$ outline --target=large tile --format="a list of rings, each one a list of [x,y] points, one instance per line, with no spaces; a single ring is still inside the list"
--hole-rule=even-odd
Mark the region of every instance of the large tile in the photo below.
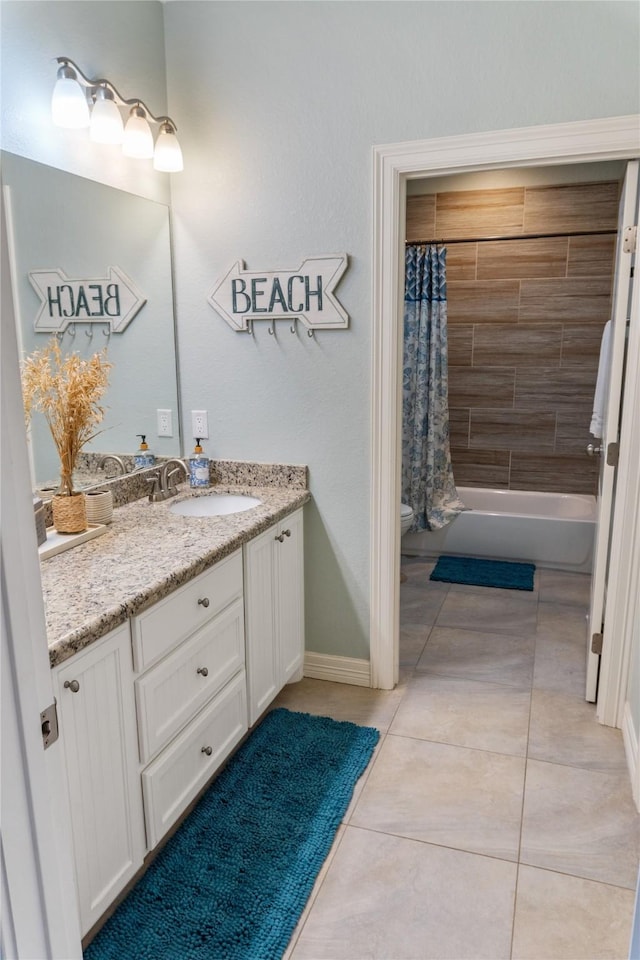
[[[503,235],[519,234],[522,230],[524,206],[524,188],[519,187],[482,190],[446,191],[437,193],[436,222],[437,236],[443,238],[489,237]]]
[[[582,323],[565,323],[563,326],[561,360],[561,367],[572,366],[593,365],[598,363],[604,325],[593,323],[588,324]]]
[[[576,605],[585,609],[589,607],[590,597],[591,579],[589,575],[541,568],[538,572],[539,576],[539,600],[544,603],[550,602],[565,605]]]
[[[292,955],[292,960],[459,960],[500,960],[509,957],[516,868],[514,864],[404,839],[348,827],[310,911]]]
[[[400,598],[400,622],[402,626],[413,624],[423,626],[433,625],[448,593],[448,584],[431,582],[427,581],[428,586],[416,585],[415,581],[410,579],[410,574],[407,574],[408,580],[401,585]]]
[[[602,275],[612,276],[614,269],[615,243],[616,239],[615,235],[600,235],[596,234],[589,236],[574,236],[569,238],[569,252],[567,268],[567,275],[571,277]]]
[[[463,591],[450,590],[441,607],[436,623],[440,627],[453,627],[482,632],[530,636],[535,634],[537,625],[536,606],[530,599],[523,599],[517,591],[496,590],[486,587],[467,592]]]
[[[639,818],[633,803],[628,775],[585,770],[554,763],[529,760],[527,766],[520,859],[523,863],[635,890],[638,870],[639,842]]]
[[[505,685],[465,679],[416,674],[410,683],[388,732],[394,735],[433,741],[516,756],[526,756],[530,701],[530,690]],[[477,640],[482,643],[482,634],[476,634]]]
[[[522,865],[519,869],[512,954],[514,960],[627,960],[631,927],[635,900],[633,891]]]
[[[556,425],[556,413],[549,411],[484,409],[471,409],[470,418],[469,449],[486,448],[494,450],[530,450],[532,446],[539,450],[549,453],[554,450]]]
[[[539,603],[538,610],[538,624],[536,640],[533,687],[578,696],[584,696],[586,680],[587,628],[585,613],[581,607],[568,604],[548,603]]]
[[[520,281],[516,280],[498,281],[482,281],[469,280],[447,282],[447,312],[449,324],[481,324],[486,323],[501,324],[504,331],[505,324],[517,324],[518,312]]]
[[[474,329],[473,360],[474,365],[520,367],[527,365],[535,367],[544,364],[548,366],[559,366],[561,354],[562,324],[514,324],[510,326],[489,322],[484,324],[477,324]]]
[[[519,410],[531,409],[537,411],[567,409],[574,409],[588,403],[592,406],[597,375],[597,362],[580,366],[557,368],[540,366],[536,369],[529,367],[518,369],[515,381],[515,392],[514,407]]]
[[[565,232],[569,233],[587,230],[603,230],[616,229],[617,225],[619,185],[617,181],[605,181],[594,183],[527,187],[525,191],[524,212],[524,233],[555,232]]]
[[[514,450],[511,457],[511,489],[583,494],[594,495],[597,487],[598,467],[597,458],[589,458],[583,453],[572,455],[557,454],[529,453],[522,450]]]
[[[594,705],[585,701],[583,696],[573,696],[564,692],[536,689],[532,696],[528,756],[533,759],[548,761],[587,769],[625,773],[627,766],[621,731],[600,724],[597,719]]]
[[[542,280],[521,280],[519,322],[528,323],[557,321],[562,322],[591,322],[603,325],[609,317],[611,305],[611,281],[609,277],[592,277]]]
[[[451,452],[455,481],[459,486],[476,486],[494,489],[507,489],[509,485],[510,454],[508,450],[465,449],[452,445]],[[464,446],[468,448],[469,420],[469,411],[467,411],[467,425]]]
[[[436,195],[415,195],[407,197],[406,210],[406,240],[411,241],[419,241],[433,238],[435,234],[435,215]]]
[[[468,447],[469,433],[470,412],[469,408],[457,408],[449,407],[449,433],[450,447],[453,455],[453,450],[457,448],[464,451]]]
[[[568,237],[521,239],[516,240],[485,242],[478,245],[477,279],[485,279],[535,278],[564,277],[566,273],[568,246]]]
[[[361,725],[374,727],[383,732],[387,730],[401,700],[405,693],[405,685],[399,684],[393,691],[379,690],[343,683],[306,678],[299,682],[285,685],[271,707],[285,707],[291,710],[305,712],[315,715],[328,716],[337,720],[345,720]]]
[[[452,628],[433,627],[428,642],[417,663],[417,670],[432,674],[505,684],[520,687],[531,686],[533,676],[535,638],[485,633]]]
[[[473,324],[452,324],[448,329],[447,339],[448,351],[449,385],[451,386],[452,376],[451,370],[453,366],[469,368],[472,362],[473,332]]]
[[[399,658],[400,666],[409,667],[415,667],[417,664],[424,650],[433,627],[429,626],[424,626],[417,624],[407,624],[401,626],[399,642]]]
[[[476,853],[512,860],[517,860],[525,762],[522,758],[396,736],[387,735],[381,748],[350,820],[352,825]]]
[[[472,280],[476,279],[476,267],[478,244],[474,242],[467,243],[462,242],[454,244],[450,244],[447,248],[446,269],[448,282],[459,280]]]
[[[594,442],[589,430],[593,406],[593,400],[588,403],[584,403],[581,408],[569,409],[559,409],[557,413],[557,421],[554,453],[576,455],[585,457],[587,445]]]
[[[500,367],[483,367],[461,368],[449,365],[449,402],[454,408],[477,407],[513,407],[514,397],[515,369]]]

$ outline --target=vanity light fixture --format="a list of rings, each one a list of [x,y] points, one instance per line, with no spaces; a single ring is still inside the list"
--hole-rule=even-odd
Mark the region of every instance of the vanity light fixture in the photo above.
[[[62,127],[77,129],[89,127],[90,138],[95,142],[112,144],[121,143],[124,155],[139,159],[153,159],[155,169],[165,172],[180,172],[183,168],[183,158],[176,134],[176,125],[170,117],[153,115],[144,102],[138,98],[124,99],[110,81],[105,79],[89,80],[73,61],[66,57],[57,57],[58,72],[52,98],[52,117],[55,124]],[[151,123],[159,125],[159,132],[155,145],[151,128]],[[124,126],[121,109],[127,109],[128,118]]]

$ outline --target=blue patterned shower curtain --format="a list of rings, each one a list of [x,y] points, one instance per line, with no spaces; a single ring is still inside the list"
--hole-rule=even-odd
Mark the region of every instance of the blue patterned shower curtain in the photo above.
[[[446,265],[446,247],[433,245],[407,245],[405,257],[404,346],[403,357],[402,500],[413,508],[415,517],[413,530],[435,530],[443,527],[465,509],[456,492],[450,453],[448,403]]]

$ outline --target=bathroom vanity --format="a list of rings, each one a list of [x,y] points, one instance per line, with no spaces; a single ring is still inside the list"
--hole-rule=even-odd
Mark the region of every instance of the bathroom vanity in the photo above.
[[[231,516],[187,517],[170,512],[170,504],[140,500],[117,509],[109,533],[41,564],[50,653],[67,776],[82,934],[87,934],[143,865],[145,859],[171,830],[287,681],[301,677],[304,656],[303,505],[310,497],[305,487],[268,486],[225,487],[260,498],[260,506]],[[178,499],[192,494],[183,486]]]

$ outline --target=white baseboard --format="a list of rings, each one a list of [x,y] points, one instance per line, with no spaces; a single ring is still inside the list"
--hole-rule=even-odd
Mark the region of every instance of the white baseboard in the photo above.
[[[640,764],[638,738],[633,723],[629,702],[627,701],[624,706],[624,710],[622,728],[623,739],[625,750],[632,786],[634,802],[640,812]]]
[[[306,652],[304,660],[304,677],[325,680],[362,686],[370,687],[370,664],[369,660]]]

